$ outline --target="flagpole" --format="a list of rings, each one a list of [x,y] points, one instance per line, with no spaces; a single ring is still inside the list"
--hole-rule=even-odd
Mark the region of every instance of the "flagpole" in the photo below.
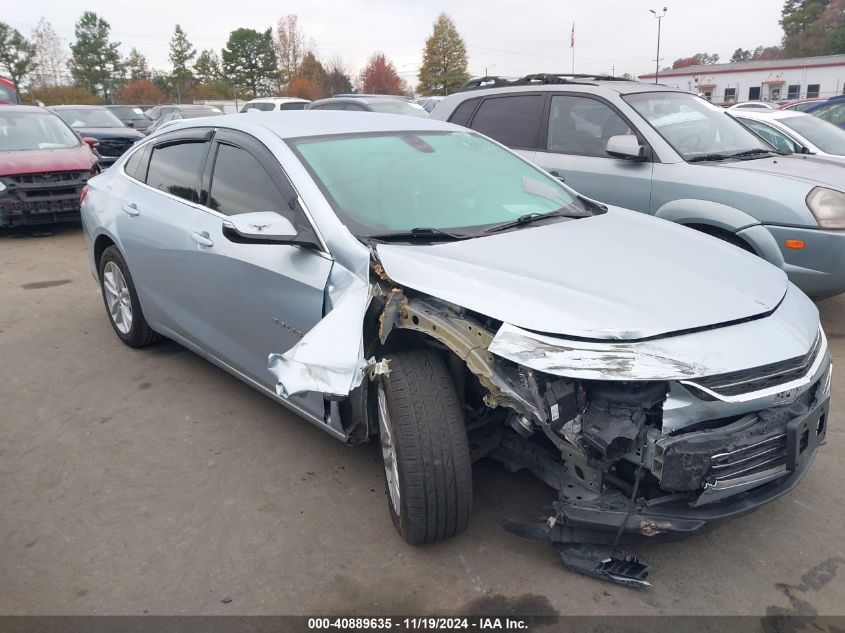
[[[573,21],[571,36],[571,72],[574,76],[575,72],[575,25]]]

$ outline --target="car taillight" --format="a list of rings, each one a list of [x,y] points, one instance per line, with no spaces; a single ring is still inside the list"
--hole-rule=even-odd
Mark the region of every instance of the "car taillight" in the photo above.
[[[80,196],[80,206],[81,206],[88,192],[88,185],[84,185],[81,191]]]

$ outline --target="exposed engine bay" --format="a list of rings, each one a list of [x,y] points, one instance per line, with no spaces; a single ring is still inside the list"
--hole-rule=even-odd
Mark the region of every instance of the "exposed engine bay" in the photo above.
[[[824,334],[820,331],[810,351],[802,356],[748,370],[700,375],[702,370],[661,358],[665,379],[626,379],[625,373],[592,367],[584,376],[605,375],[605,379],[579,376],[577,371],[549,365],[559,356],[545,336],[529,355],[530,343],[523,332],[505,341],[508,324],[399,285],[374,261],[367,309],[363,321],[364,357],[362,385],[353,391],[342,407],[327,407],[327,419],[352,442],[365,441],[378,430],[364,415],[368,381],[390,370],[390,350],[422,345],[435,348],[445,357],[461,400],[473,461],[488,456],[514,471],[526,469],[558,492],[554,515],[538,523],[507,523],[507,529],[520,536],[550,540],[567,569],[633,587],[647,586],[650,564],[620,549],[622,543],[640,538],[689,535],[715,520],[743,514],[789,491],[799,480],[825,436],[831,372]],[[576,364],[572,345],[559,348]],[[621,345],[609,344],[625,366]],[[529,368],[526,358],[543,369]],[[600,361],[611,367],[610,355]]]

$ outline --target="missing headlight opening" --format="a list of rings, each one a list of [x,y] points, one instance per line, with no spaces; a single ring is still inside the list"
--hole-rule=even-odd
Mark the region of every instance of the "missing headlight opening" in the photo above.
[[[827,354],[822,333],[808,356],[777,368],[787,379],[804,374],[812,378],[793,390],[737,402],[762,384],[753,372],[710,377],[696,384],[693,369],[662,359],[671,379],[625,380],[609,366],[606,380],[567,376],[565,367],[542,372],[491,352],[502,323],[396,284],[376,263],[371,293],[368,354],[384,358],[386,372],[393,351],[419,346],[435,350],[444,358],[458,392],[468,435],[472,462],[488,456],[512,471],[527,470],[558,492],[554,513],[543,522],[532,524],[507,522],[506,528],[514,534],[551,541],[567,569],[631,587],[645,587],[651,564],[619,549],[619,544],[669,534],[692,534],[706,522],[741,514],[749,497],[775,498],[792,487],[783,483],[789,474],[806,468],[815,447],[824,440],[828,397],[824,359]],[[536,356],[549,356],[548,343],[536,345]],[[560,341],[570,354],[572,341]],[[778,383],[767,376],[766,388]],[[529,362],[524,346],[519,357]],[[610,342],[611,355],[619,352]]]

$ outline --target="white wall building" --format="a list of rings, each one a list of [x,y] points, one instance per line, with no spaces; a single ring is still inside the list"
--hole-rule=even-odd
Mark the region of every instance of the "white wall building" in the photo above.
[[[659,83],[689,91],[709,99],[715,103],[724,104],[748,101],[777,101],[818,97],[830,97],[845,93],[845,54],[816,57],[691,66],[674,70],[660,71]],[[640,81],[655,81],[654,73],[639,75]]]

